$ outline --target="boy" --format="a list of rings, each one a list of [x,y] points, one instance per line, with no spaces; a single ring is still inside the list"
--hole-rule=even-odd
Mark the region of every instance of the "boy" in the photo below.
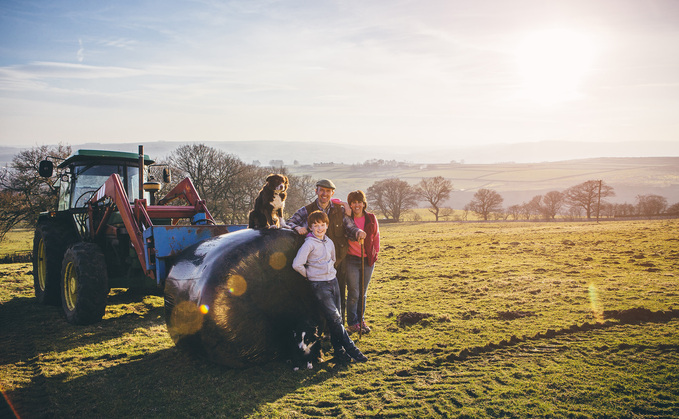
[[[308,225],[311,231],[307,236],[304,243],[293,261],[292,267],[309,280],[315,297],[329,325],[331,340],[336,360],[340,362],[348,362],[353,359],[357,362],[366,362],[367,358],[356,346],[345,330],[339,309],[340,305],[340,293],[334,265],[336,256],[334,244],[326,235],[329,222],[328,214],[319,210],[311,213],[308,218]]]

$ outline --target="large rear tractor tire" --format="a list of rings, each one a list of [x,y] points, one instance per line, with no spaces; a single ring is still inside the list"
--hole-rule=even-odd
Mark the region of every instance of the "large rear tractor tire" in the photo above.
[[[68,249],[64,255],[61,273],[61,295],[62,305],[67,321],[73,324],[85,325],[100,322],[105,313],[107,296],[109,291],[106,264],[104,256],[99,246],[93,243],[82,242],[75,244]]]
[[[33,253],[33,264],[34,290],[37,301],[42,304],[59,306],[60,302],[59,286],[63,256],[69,246],[76,241],[75,234],[70,226],[58,221],[43,221],[38,223],[34,234]]]

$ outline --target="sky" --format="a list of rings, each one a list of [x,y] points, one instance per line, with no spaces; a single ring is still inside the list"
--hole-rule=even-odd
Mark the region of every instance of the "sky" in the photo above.
[[[679,144],[679,0],[435,0],[341,0],[335,1],[219,0],[21,1],[0,0],[0,146],[28,146],[57,143],[171,141],[293,141],[420,149],[548,141],[604,142],[655,141]]]

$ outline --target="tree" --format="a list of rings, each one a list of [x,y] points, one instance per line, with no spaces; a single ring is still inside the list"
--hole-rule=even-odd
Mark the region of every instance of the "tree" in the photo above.
[[[503,198],[495,191],[488,189],[479,189],[474,195],[473,199],[469,204],[469,208],[476,213],[481,216],[487,221],[490,214],[494,212],[498,212],[502,210]]]
[[[558,191],[549,191],[543,198],[542,211],[547,219],[555,219],[556,215],[560,212],[565,200],[565,197],[563,193]]]
[[[513,220],[518,220],[520,215],[522,211],[522,206],[515,204],[507,208],[507,211],[509,215],[511,215]]]
[[[667,208],[667,214],[672,215],[679,215],[679,203],[675,203]]]
[[[447,180],[440,176],[428,178],[423,178],[416,189],[418,196],[428,202],[431,207],[427,209],[435,216],[435,221],[439,222],[440,204],[448,199],[453,189],[451,180]]]
[[[253,200],[248,199],[248,193],[254,189],[255,193],[261,187],[263,169],[254,167],[243,162],[236,156],[202,144],[189,144],[178,147],[169,158],[170,163],[174,169],[192,180],[201,198],[205,200],[214,218],[225,222],[240,223],[247,219],[247,213],[252,206]]]
[[[40,212],[57,208],[58,188],[54,181],[54,177],[48,178],[41,177],[38,173],[39,162],[45,159],[49,156],[61,161],[71,154],[71,147],[60,144],[56,146],[41,146],[21,151],[15,155],[9,167],[0,169],[0,241],[11,228],[24,221],[29,226],[34,226]]]
[[[529,202],[525,204],[525,209],[527,216],[527,220],[532,215],[538,216],[543,213],[542,204],[543,195],[538,195],[534,197]]]
[[[413,187],[406,182],[395,178],[391,178],[376,182],[368,188],[367,192],[370,205],[375,207],[387,218],[392,219],[397,222],[400,221],[402,213],[416,205],[417,194]]]
[[[668,202],[666,198],[658,195],[652,194],[646,195],[637,195],[637,207],[639,215],[647,216],[658,215],[664,212],[668,206]]]
[[[286,203],[285,212],[290,216],[296,212],[300,208],[315,200],[316,198],[316,181],[309,175],[302,175],[300,176],[287,174],[290,184],[288,191],[288,195],[286,199]]]
[[[566,202],[572,207],[580,208],[585,211],[587,219],[591,219],[591,216],[596,213],[600,199],[611,196],[616,196],[613,188],[607,185],[602,181],[590,180],[567,189],[564,193],[566,198]]]
[[[636,211],[634,205],[628,203],[624,203],[622,204],[614,204],[614,216],[617,217],[629,217],[634,215]]]

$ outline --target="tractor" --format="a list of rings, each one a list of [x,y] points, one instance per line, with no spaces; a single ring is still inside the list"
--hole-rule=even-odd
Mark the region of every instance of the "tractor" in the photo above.
[[[150,289],[164,295],[165,317],[168,332],[177,346],[197,351],[215,362],[232,367],[260,364],[285,355],[290,332],[301,320],[321,324],[321,316],[308,282],[290,266],[304,238],[288,229],[250,229],[243,225],[217,225],[190,179],[184,178],[161,199],[155,197],[162,184],[148,175],[154,162],[139,147],[139,154],[124,152],[79,150],[58,165],[59,198],[57,210],[40,214],[34,236],[33,268],[35,295],[39,303],[61,305],[67,321],[78,326],[99,322],[104,316],[110,288]],[[39,166],[40,176],[51,177],[54,173],[54,162],[45,159]],[[163,180],[169,183],[169,171],[163,171]],[[170,205],[179,199],[184,205]]]
[[[161,183],[148,175],[153,162],[139,146],[139,153],[91,150],[79,150],[58,165],[58,209],[40,214],[35,230],[33,248],[33,264],[34,286],[36,299],[43,304],[62,306],[67,322],[75,324],[91,324],[101,320],[105,312],[107,297],[111,288],[143,289],[162,292],[170,261],[178,253],[188,246],[242,227],[217,225],[189,178],[184,179],[162,199],[156,201],[155,193],[161,188]],[[39,170],[40,176],[51,177],[54,173],[54,163],[48,159],[40,163]],[[165,167],[162,178],[169,183],[169,171]],[[167,205],[176,199],[182,200],[185,205]]]

